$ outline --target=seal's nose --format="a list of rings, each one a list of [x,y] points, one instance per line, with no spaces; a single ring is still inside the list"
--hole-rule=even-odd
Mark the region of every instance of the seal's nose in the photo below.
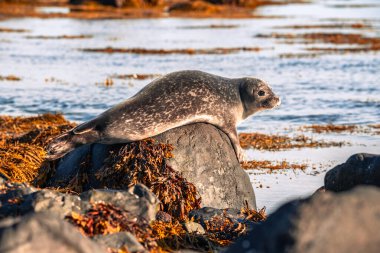
[[[275,106],[275,107],[279,107],[281,104],[281,98],[276,96],[277,102]]]

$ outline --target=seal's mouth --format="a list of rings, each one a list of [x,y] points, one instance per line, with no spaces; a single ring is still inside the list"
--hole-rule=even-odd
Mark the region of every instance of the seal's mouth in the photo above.
[[[264,108],[269,109],[273,109],[279,107],[281,103],[281,99],[278,97],[276,96],[274,97],[266,100],[260,105]]]

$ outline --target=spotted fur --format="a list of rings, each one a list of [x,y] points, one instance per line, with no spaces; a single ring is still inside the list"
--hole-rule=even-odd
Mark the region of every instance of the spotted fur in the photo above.
[[[49,159],[55,159],[61,157],[80,145],[97,142],[106,144],[125,143],[140,140],[157,135],[173,128],[192,123],[203,122],[212,124],[224,131],[229,137],[239,158],[241,157],[241,153],[236,130],[236,125],[242,120],[259,111],[272,108],[280,104],[280,99],[275,95],[267,84],[259,79],[249,78],[230,79],[199,71],[181,71],[171,73],[153,81],[132,97],[104,112],[95,118],[80,125],[52,141],[48,147]],[[259,96],[264,92],[265,96]]]

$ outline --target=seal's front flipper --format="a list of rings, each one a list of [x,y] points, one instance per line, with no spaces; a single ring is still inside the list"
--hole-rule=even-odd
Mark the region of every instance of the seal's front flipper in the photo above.
[[[224,128],[221,128],[227,135],[229,138],[233,147],[237,158],[239,162],[243,162],[247,159],[246,158],[245,154],[240,145],[240,144],[237,132],[235,128],[235,127],[228,128],[222,127]]]

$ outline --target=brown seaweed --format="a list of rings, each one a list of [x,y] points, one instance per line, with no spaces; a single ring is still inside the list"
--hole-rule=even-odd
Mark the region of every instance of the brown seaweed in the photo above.
[[[104,48],[85,48],[80,50],[84,52],[97,53],[106,53],[110,54],[117,53],[140,54],[164,55],[169,54],[185,54],[189,55],[208,54],[228,54],[242,52],[257,52],[261,50],[260,48],[256,47],[247,47],[225,48],[198,49],[189,48],[185,49],[157,49],[135,48],[119,48],[108,47]]]

